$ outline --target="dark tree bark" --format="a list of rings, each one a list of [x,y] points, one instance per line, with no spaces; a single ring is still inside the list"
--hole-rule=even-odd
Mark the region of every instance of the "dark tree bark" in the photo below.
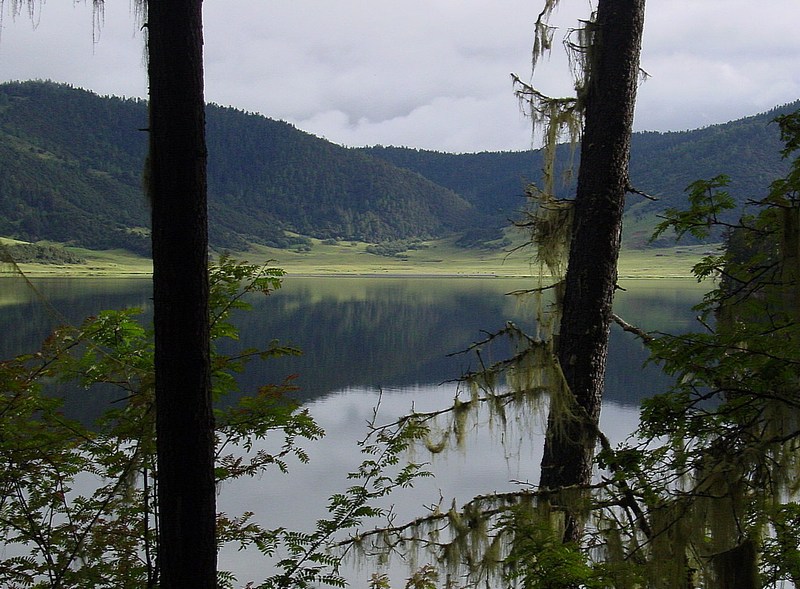
[[[155,374],[158,471],[159,574],[161,588],[213,589],[216,585],[214,435],[210,385],[207,250],[206,156],[203,81],[201,0],[149,0],[148,5],[148,69],[150,89],[150,150],[147,182],[152,208],[152,233],[154,278]]]
[[[732,549],[712,557],[712,563],[718,589],[755,589],[759,588],[758,577],[758,554],[754,542],[748,539]]]
[[[578,406],[578,418],[568,421],[558,436],[552,413],[549,419],[540,483],[546,489],[591,483],[593,457],[603,389],[613,297],[616,283],[624,201],[628,185],[628,165],[635,98],[639,75],[639,59],[644,17],[644,0],[599,0],[592,51],[590,80],[585,99],[585,122],[582,137],[580,166],[574,212],[573,231],[565,283],[562,318],[558,343],[558,357],[569,388]],[[568,517],[565,540],[577,540],[581,524],[573,517]]]

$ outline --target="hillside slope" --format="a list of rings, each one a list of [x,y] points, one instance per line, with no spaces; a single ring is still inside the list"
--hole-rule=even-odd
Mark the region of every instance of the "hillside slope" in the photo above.
[[[344,148],[267,117],[212,105],[207,108],[210,232],[213,247],[240,250],[252,242],[281,248],[304,244],[304,236],[373,242],[463,235],[460,245],[480,246],[501,236],[499,232],[527,206],[523,197],[527,182],[540,182],[541,154],[537,151],[454,154],[395,147]],[[0,83],[0,235],[28,241],[49,240],[96,249],[124,248],[139,253],[149,252],[149,211],[140,186],[147,145],[147,102],[106,97],[52,82]],[[659,198],[655,202],[632,194],[628,200],[625,238],[628,245],[644,246],[661,211],[684,204],[686,186],[695,180],[725,173],[731,177],[730,193],[742,204],[765,194],[768,184],[788,170],[779,154],[780,142],[777,126],[769,123],[776,115],[800,108],[800,101],[747,119],[685,132],[634,134],[630,177],[635,188]],[[560,146],[560,161],[568,160],[568,147]],[[560,195],[568,197],[573,187],[564,186]]]
[[[637,189],[658,198],[655,202],[635,195],[628,197],[626,212],[626,239],[629,245],[642,245],[646,243],[659,214],[667,208],[684,206],[686,199],[685,189],[692,182],[725,174],[731,177],[729,192],[742,207],[750,200],[764,195],[770,182],[786,173],[788,166],[779,153],[781,146],[778,127],[771,122],[777,115],[800,109],[800,100],[765,113],[732,122],[684,132],[647,132],[633,134],[630,173],[632,185]],[[461,194],[482,212],[494,215],[497,223],[516,216],[524,204],[522,196],[526,182],[541,182],[542,159],[540,152],[500,152],[457,155],[416,149],[377,146],[363,149],[366,153],[384,159],[393,164],[419,173],[436,182]],[[564,168],[570,157],[568,146],[559,146],[560,167]],[[574,186],[560,187],[560,195],[568,198]],[[575,166],[580,163],[576,153]]]
[[[32,241],[43,239],[74,243],[95,249],[123,247],[142,254],[150,248],[145,233],[134,229],[149,224],[141,188],[141,171],[145,150],[146,135],[137,129],[146,126],[146,106],[143,102],[105,99],[63,86],[43,84],[5,84],[0,87],[0,235]]]
[[[210,105],[207,110],[210,229],[212,246],[238,249],[250,241],[283,247],[292,241],[285,232],[314,236],[367,241],[439,237],[459,231],[474,221],[474,208],[455,192],[437,185],[415,173],[399,169],[382,160],[341,147],[300,131],[288,124],[233,109]],[[141,253],[147,251],[148,208],[141,190],[141,172],[146,153],[147,106],[143,101],[104,97],[49,81],[0,84],[0,234],[30,241],[45,239],[72,243],[96,249],[122,247]]]

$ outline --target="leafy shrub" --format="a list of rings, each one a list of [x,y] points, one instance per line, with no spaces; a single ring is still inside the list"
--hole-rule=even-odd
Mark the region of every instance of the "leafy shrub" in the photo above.
[[[60,246],[32,244],[19,244],[4,247],[6,253],[14,262],[21,263],[60,264],[83,264],[87,261]]]

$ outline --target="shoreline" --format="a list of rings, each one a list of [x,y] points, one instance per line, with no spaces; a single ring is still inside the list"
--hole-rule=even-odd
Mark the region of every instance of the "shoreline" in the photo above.
[[[444,272],[446,273],[422,272],[366,272],[357,270],[349,271],[344,270],[328,272],[286,272],[284,278],[324,278],[399,279],[403,278],[414,279],[459,279],[504,280],[539,279],[539,275],[514,273]],[[0,271],[0,280],[17,278],[28,279],[74,279],[78,280],[91,279],[152,279],[152,272],[132,271],[112,271],[92,269],[75,272],[66,272],[59,268],[50,270],[24,268],[21,273],[16,271]],[[667,273],[650,269],[646,272],[620,272],[618,278],[626,280],[653,280],[664,279],[697,280],[689,271],[682,273]],[[552,277],[544,275],[545,280]]]
[[[340,250],[336,252],[324,252],[318,255],[281,251],[233,253],[235,259],[255,264],[264,264],[283,269],[288,277],[390,278],[487,279],[538,279],[538,266],[531,257],[511,259],[476,256],[439,257],[434,265],[430,259],[406,259],[366,257],[362,254],[351,255]],[[152,274],[152,261],[119,250],[103,252],[81,250],[81,255],[88,260],[83,264],[67,264],[7,263],[0,265],[0,277],[96,279],[150,278]],[[708,246],[677,246],[670,249],[623,250],[620,257],[618,274],[620,279],[695,279],[690,269],[707,254]]]

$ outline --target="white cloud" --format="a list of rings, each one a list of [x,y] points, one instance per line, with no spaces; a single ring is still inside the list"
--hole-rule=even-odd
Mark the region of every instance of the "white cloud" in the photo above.
[[[393,137],[392,145],[397,145],[452,152],[464,151],[463,145],[481,146],[479,150],[494,151],[508,149],[508,137],[514,135],[515,144],[529,147],[531,143],[531,127],[515,107],[515,101],[510,92],[502,96],[481,100],[470,97],[438,97],[406,114],[387,119],[371,120],[365,117],[354,120],[341,111],[329,111],[297,122],[298,127],[326,138],[337,137],[344,145],[377,144],[389,145],[384,138]]]
[[[11,2],[6,1],[0,36],[0,81],[35,79],[50,79],[88,88],[101,94],[119,94],[131,96],[142,96],[146,94],[146,79],[143,57],[143,42],[130,7],[124,2],[109,2],[105,10],[105,18],[100,29],[95,28],[91,3],[56,2],[42,3],[33,25],[24,14],[12,19],[7,12]]]
[[[455,151],[523,149],[530,145],[530,132],[513,96],[509,73],[529,77],[532,28],[541,4],[527,0],[410,0],[398,1],[350,0],[323,2],[308,0],[205,0],[206,97],[212,101],[290,121],[306,130],[347,145],[396,144]],[[750,0],[653,0],[648,4],[642,65],[653,77],[640,88],[636,128],[661,130],[693,128],[759,112],[800,97],[800,39],[795,30],[800,14],[797,0],[766,0],[754,8]],[[24,16],[12,21],[6,13],[0,45],[0,80],[48,78],[92,89],[102,94],[145,95],[147,86],[142,57],[142,41],[127,1],[107,0],[105,20],[98,42],[94,45],[91,6],[56,1],[43,4],[35,31]],[[571,77],[558,47],[550,61],[543,63],[535,78],[536,85],[551,94],[562,94],[571,90]],[[587,11],[587,0],[563,0],[555,19],[565,28]]]
[[[755,7],[747,0],[699,0],[694,2],[652,2],[648,7],[642,66],[652,76],[640,89],[637,110],[637,128],[663,130],[692,128],[751,115],[800,98],[800,38],[796,35],[795,24],[800,16],[800,5],[794,0],[768,0]]]

